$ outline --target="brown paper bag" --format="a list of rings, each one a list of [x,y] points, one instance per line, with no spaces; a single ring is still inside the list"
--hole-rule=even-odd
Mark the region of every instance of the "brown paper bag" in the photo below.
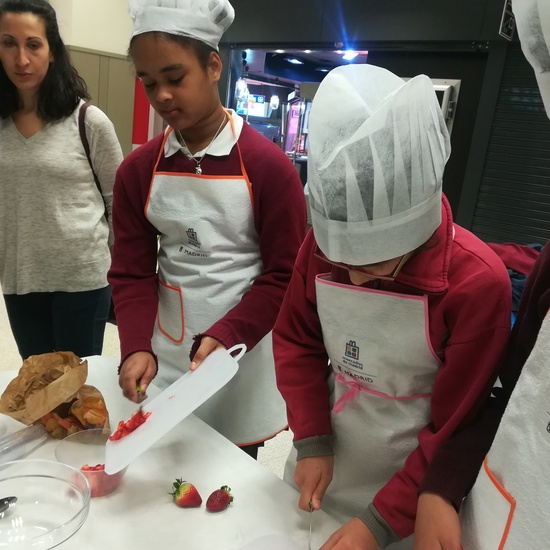
[[[87,361],[81,359],[71,352],[58,352],[31,356],[25,360],[16,378],[11,381],[0,398],[0,412],[9,416],[27,425],[34,423],[63,403],[70,401],[83,385],[87,377]]]
[[[0,398],[0,412],[28,425],[40,422],[53,437],[60,439],[83,429],[96,428],[103,428],[106,433],[110,433],[107,409],[102,395],[97,388],[83,384],[87,377],[88,368],[87,361],[82,360],[71,352],[59,352],[32,356],[25,360],[16,378],[12,380]]]

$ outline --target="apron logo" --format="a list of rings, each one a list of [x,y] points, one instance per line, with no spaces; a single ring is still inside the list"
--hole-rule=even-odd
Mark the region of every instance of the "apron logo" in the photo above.
[[[364,370],[364,365],[359,361],[360,349],[355,340],[349,340],[345,345],[345,349],[344,356],[342,356],[342,364],[346,367],[362,371]]]
[[[192,246],[199,249],[201,248],[201,244],[198,239],[198,235],[197,234],[193,228],[188,228],[186,232],[188,239],[188,244]]]
[[[353,359],[358,360],[359,358],[359,347],[357,346],[355,341],[351,340],[346,344],[345,355],[345,356],[349,357]]]
[[[194,257],[203,258],[208,258],[211,253],[207,251],[201,250],[202,245],[198,238],[198,233],[191,227],[186,230],[187,239],[187,243],[182,243],[179,247],[179,252],[183,252],[185,255]]]

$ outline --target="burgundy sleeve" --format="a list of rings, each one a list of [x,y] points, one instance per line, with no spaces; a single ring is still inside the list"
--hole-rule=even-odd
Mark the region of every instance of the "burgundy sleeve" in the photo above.
[[[511,296],[510,285],[504,267],[498,273],[489,269],[479,261],[468,266],[468,276],[450,278],[450,289],[443,299],[444,317],[449,336],[444,351],[444,361],[435,380],[431,402],[431,422],[421,430],[418,436],[418,446],[408,457],[404,465],[375,496],[373,504],[382,517],[402,539],[413,533],[417,504],[418,487],[424,478],[428,465],[436,451],[463,423],[468,422],[488,396],[509,337],[511,309]],[[453,261],[460,263],[468,262],[468,256],[460,253]]]
[[[108,279],[111,286],[121,346],[121,365],[127,356],[136,351],[152,351],[151,341],[157,312],[158,298],[156,266],[157,258],[157,231],[145,217],[145,209],[154,160],[154,153],[161,144],[155,138],[156,148],[152,142],[131,154],[122,164],[117,173],[114,187],[113,202],[113,224],[115,240]]]
[[[542,322],[550,307],[550,247],[546,246],[541,253],[526,283],[516,322],[513,329],[505,359],[499,374],[502,388],[494,388],[492,397],[488,399],[476,420],[456,432],[452,438],[439,448],[432,461],[420,486],[420,491],[437,493],[452,502],[457,511],[463,499],[474,484],[483,460],[490,448],[509,398],[516,384],[522,369],[535,343]]]
[[[494,243],[486,243],[501,259],[507,268],[527,276],[530,273],[539,255],[539,251],[533,247],[511,243],[504,243],[500,244]]]
[[[292,278],[273,331],[273,339],[277,385],[286,403],[289,426],[293,433],[295,441],[310,437],[331,434],[331,426],[327,378],[330,372],[328,364],[328,356],[324,346],[322,332],[316,304],[314,279],[316,274],[331,270],[313,257],[316,244],[311,230],[298,254]]]
[[[202,334],[196,336],[191,352],[191,358],[198,348],[202,336],[207,335],[219,340],[228,348],[239,343],[244,343],[250,351],[267,333],[272,330],[291,276],[296,255],[305,235],[307,222],[304,192],[296,168],[278,147],[258,134],[251,135],[251,129],[245,126],[239,142],[245,165],[252,187],[255,226],[258,234],[260,251],[263,267],[261,274],[256,278],[248,291],[244,293],[238,304],[223,317]]]

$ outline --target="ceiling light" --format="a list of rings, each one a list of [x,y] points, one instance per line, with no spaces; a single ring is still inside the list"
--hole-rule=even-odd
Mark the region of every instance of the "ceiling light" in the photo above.
[[[294,58],[288,57],[284,60],[292,64],[300,65],[304,64],[304,62],[297,58]]]
[[[343,59],[347,61],[350,61],[354,59],[358,56],[358,52],[349,50],[342,56],[342,60]]]
[[[317,67],[315,70],[317,71],[326,73],[329,72],[330,69],[326,67]]]
[[[276,53],[285,53],[285,50],[279,49],[275,50]]]
[[[304,53],[309,54],[313,51],[311,50],[308,49],[304,50]]]

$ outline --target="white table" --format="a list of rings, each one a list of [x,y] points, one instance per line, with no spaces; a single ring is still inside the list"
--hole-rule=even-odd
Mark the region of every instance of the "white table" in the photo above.
[[[297,509],[299,493],[192,414],[131,464],[118,490],[111,495],[91,500],[89,516],[82,528],[69,540],[57,547],[61,550],[132,550],[146,549],[165,550],[171,549],[194,550],[238,550],[251,544],[258,550],[268,550],[263,543],[254,546],[253,542],[267,535],[287,536],[299,548],[307,549],[309,520],[308,513]],[[127,419],[137,407],[122,396],[116,373],[118,359],[110,357],[91,357],[87,383],[97,387],[104,395],[113,427],[122,419]],[[196,509],[182,509],[174,505],[169,493],[174,478],[182,478],[195,484],[203,498],[203,505]],[[312,548],[318,549],[340,525],[321,510],[313,514]],[[223,485],[231,486],[234,501],[226,511],[216,514],[207,513],[204,505],[210,492]],[[51,439],[27,457],[54,460],[55,440]],[[19,430],[23,425],[0,414],[0,424],[7,424],[7,432]],[[0,392],[17,375],[15,371],[0,372]],[[151,386],[148,393],[151,398],[159,392]]]

